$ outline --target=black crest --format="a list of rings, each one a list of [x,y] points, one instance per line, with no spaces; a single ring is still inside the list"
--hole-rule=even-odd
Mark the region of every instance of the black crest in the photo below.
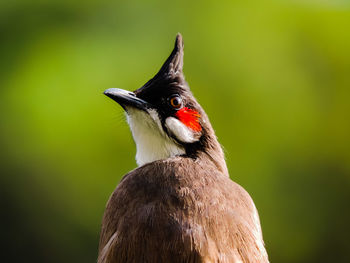
[[[183,72],[183,66],[184,46],[182,37],[179,32],[176,37],[174,48],[171,53],[158,72],[155,76],[151,79],[142,87],[135,91],[135,95],[140,95],[148,89],[164,87],[168,86],[173,84],[171,83],[182,84],[183,87],[185,83]]]

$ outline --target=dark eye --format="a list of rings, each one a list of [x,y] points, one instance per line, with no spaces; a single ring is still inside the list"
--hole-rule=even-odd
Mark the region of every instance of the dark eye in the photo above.
[[[180,96],[176,95],[169,98],[169,103],[172,107],[177,109],[181,107],[182,107],[182,98]]]

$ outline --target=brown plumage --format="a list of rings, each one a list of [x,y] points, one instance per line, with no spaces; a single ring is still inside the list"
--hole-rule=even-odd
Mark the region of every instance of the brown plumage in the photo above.
[[[269,261],[264,247],[258,214],[251,198],[244,189],[229,178],[223,152],[205,113],[191,93],[182,73],[183,44],[181,36],[178,34],[174,50],[157,75],[142,88],[134,92],[137,97],[153,105],[158,111],[165,136],[169,137],[184,153],[148,162],[125,175],[111,196],[107,204],[102,224],[98,263],[167,262],[231,262],[264,263]],[[162,97],[174,93],[182,95],[184,105],[199,112],[202,130],[195,142],[184,142],[173,134],[165,123],[168,116],[174,116],[171,111],[167,112],[165,104],[156,104]],[[114,98],[128,111],[130,106],[123,97]]]

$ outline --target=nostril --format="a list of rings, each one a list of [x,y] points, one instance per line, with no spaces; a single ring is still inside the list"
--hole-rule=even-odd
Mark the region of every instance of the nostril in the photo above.
[[[132,96],[136,97],[136,96],[133,92],[129,92],[129,95]]]

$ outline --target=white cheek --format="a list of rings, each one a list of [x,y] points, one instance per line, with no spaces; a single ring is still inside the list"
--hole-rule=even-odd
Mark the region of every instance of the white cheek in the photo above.
[[[148,110],[148,113],[151,117],[158,127],[161,134],[165,135],[165,134],[163,130],[162,125],[157,112],[153,109]]]
[[[194,132],[180,121],[177,119],[173,117],[168,117],[165,122],[165,125],[169,131],[171,133],[180,141],[186,143],[192,143],[196,141],[199,139],[196,133]]]
[[[176,143],[172,139],[167,136],[163,130],[158,114],[155,110],[149,110],[148,113],[132,108],[127,108],[127,118],[136,146],[137,150],[136,157],[137,164],[140,166],[147,163],[157,160],[164,159],[175,156],[184,154],[185,152],[184,148]]]

